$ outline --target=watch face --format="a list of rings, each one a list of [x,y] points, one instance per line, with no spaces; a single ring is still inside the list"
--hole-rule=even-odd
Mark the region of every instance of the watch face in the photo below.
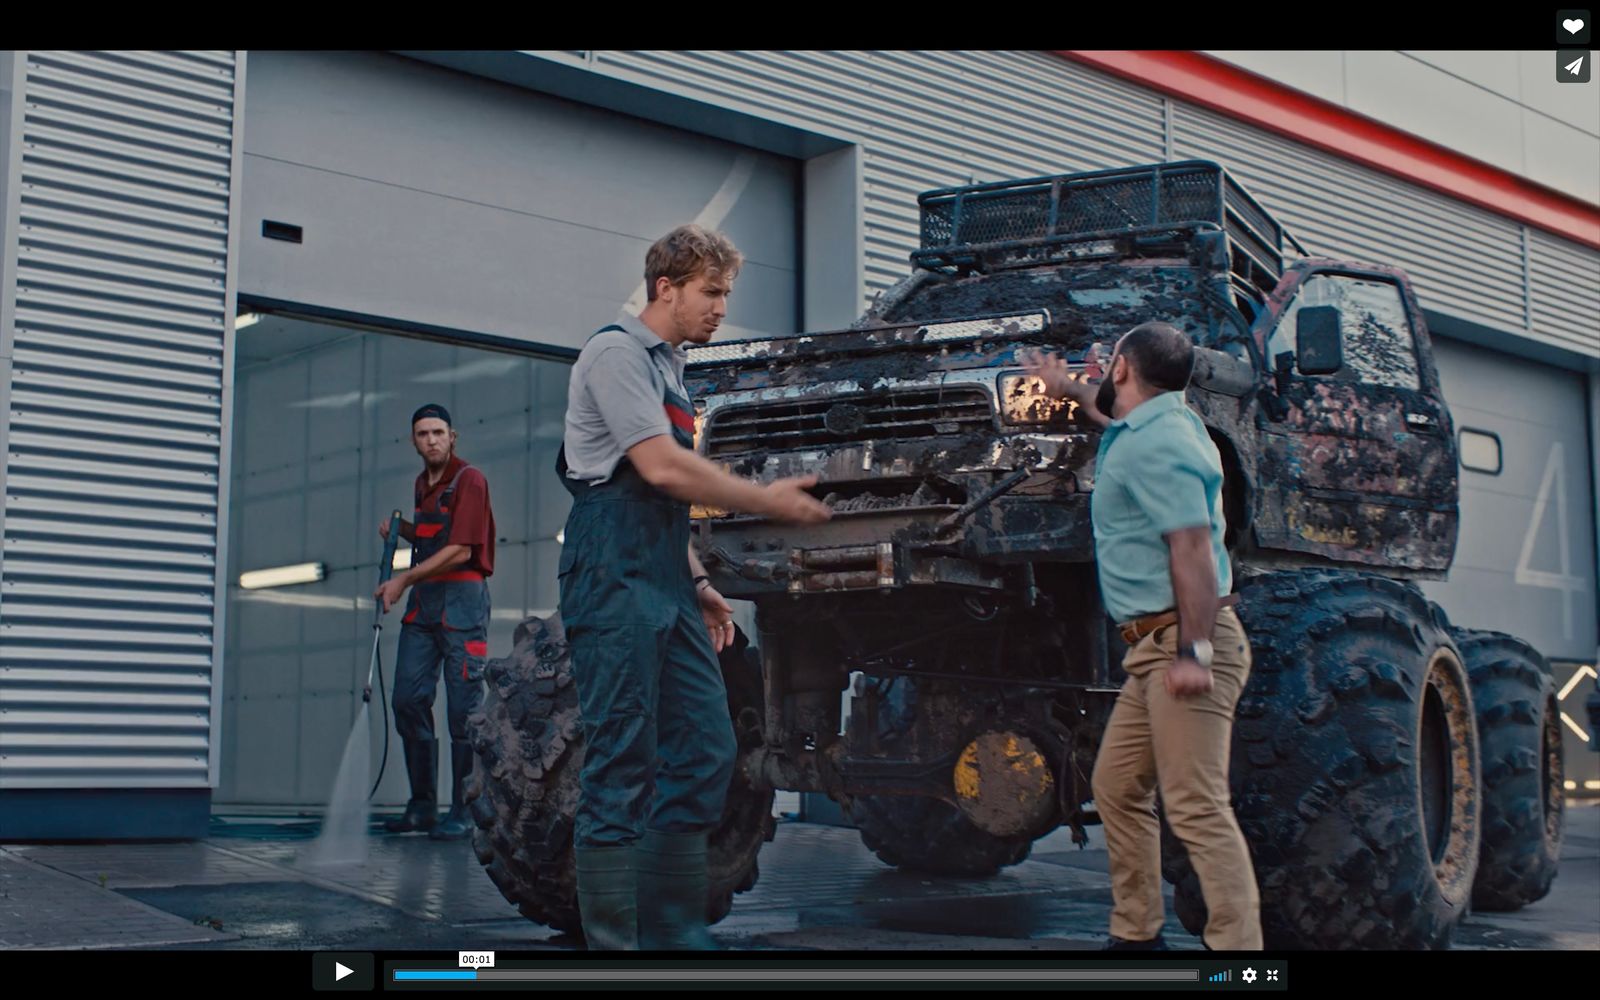
[[[1203,665],[1209,667],[1212,661],[1213,655],[1213,648],[1211,643],[1207,640],[1198,640],[1193,643],[1194,658]]]

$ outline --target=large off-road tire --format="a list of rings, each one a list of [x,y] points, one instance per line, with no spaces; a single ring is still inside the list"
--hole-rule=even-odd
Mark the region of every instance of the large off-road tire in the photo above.
[[[1238,611],[1252,643],[1254,667],[1236,713],[1230,772],[1235,812],[1251,850],[1261,896],[1263,933],[1267,948],[1327,949],[1420,949],[1448,947],[1454,929],[1468,909],[1480,844],[1479,751],[1467,673],[1442,611],[1411,586],[1373,575],[1316,570],[1265,575],[1244,589]],[[1175,884],[1176,910],[1186,929],[1201,934],[1207,910],[1187,854],[1169,832],[1163,839],[1164,875]]]
[[[963,877],[985,877],[995,874],[1000,868],[1024,861],[1032,849],[1032,837],[999,837],[980,829],[956,807],[936,799],[918,796],[861,796],[850,799],[847,810],[865,845],[886,864],[932,874]],[[910,725],[915,706],[915,681],[903,677],[893,680],[877,712],[880,745],[891,748]]]
[[[1483,765],[1483,835],[1472,899],[1474,910],[1513,911],[1545,897],[1557,872],[1564,821],[1562,738],[1553,674],[1546,659],[1526,642],[1500,632],[1458,629],[1452,632],[1467,667],[1476,714]]]
[[[570,933],[581,933],[573,850],[573,830],[584,751],[576,688],[559,612],[546,619],[531,618],[517,628],[512,654],[487,664],[488,690],[482,715],[474,717],[474,744],[479,761],[464,790],[475,827],[472,838],[476,855],[501,893],[531,920]],[[708,922],[720,921],[730,911],[733,894],[752,888],[758,875],[757,853],[774,832],[773,790],[752,788],[736,767],[721,823],[708,837]],[[740,751],[761,745],[762,688],[759,664],[742,631],[720,657]]]

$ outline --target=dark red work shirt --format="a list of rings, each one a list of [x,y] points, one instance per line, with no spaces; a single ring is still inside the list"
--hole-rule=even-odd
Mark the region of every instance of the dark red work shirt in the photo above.
[[[429,489],[426,467],[416,480],[415,490],[423,494],[422,509],[428,512],[449,514],[451,518],[450,533],[444,544],[470,546],[470,559],[457,570],[476,570],[486,577],[493,574],[495,535],[495,526],[486,478],[476,467],[462,468],[466,463],[457,456],[452,456],[438,481]],[[439,509],[440,495],[459,474],[452,507],[446,510]]]

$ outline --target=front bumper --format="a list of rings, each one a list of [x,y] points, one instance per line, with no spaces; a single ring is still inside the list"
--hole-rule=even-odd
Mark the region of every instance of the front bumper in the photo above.
[[[1006,567],[1035,562],[1088,562],[1093,558],[1089,505],[1093,455],[1087,434],[986,436],[980,439],[854,445],[828,450],[754,454],[729,463],[732,472],[764,482],[790,476],[817,474],[819,495],[844,495],[831,522],[797,527],[755,517],[699,511],[694,526],[703,559],[715,585],[725,596],[745,599],[773,595],[938,586],[993,590],[1007,587]],[[947,521],[1019,467],[1039,470],[1008,492],[974,509],[953,527]]]

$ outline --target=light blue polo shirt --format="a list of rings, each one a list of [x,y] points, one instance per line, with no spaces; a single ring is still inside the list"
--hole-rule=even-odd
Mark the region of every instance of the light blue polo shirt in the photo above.
[[[1104,430],[1099,447],[1091,509],[1102,598],[1109,614],[1119,623],[1176,607],[1170,572],[1169,548],[1163,535],[1183,528],[1210,525],[1219,596],[1227,594],[1232,586],[1231,568],[1224,542],[1226,526],[1222,498],[1223,474],[1220,455],[1199,417],[1186,405],[1184,392],[1167,392],[1146,401]]]

